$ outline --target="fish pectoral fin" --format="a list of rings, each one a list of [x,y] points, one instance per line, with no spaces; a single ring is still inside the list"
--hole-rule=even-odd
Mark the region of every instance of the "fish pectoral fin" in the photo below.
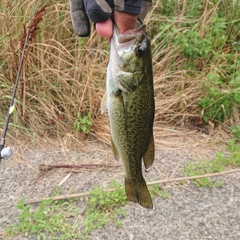
[[[120,159],[120,155],[114,142],[112,138],[111,139],[111,143],[113,154],[115,159],[118,160]]]
[[[153,208],[153,205],[152,200],[150,195],[145,181],[142,176],[142,178],[141,181],[136,183],[135,181],[132,181],[125,178],[125,189],[127,197],[129,201],[137,202],[142,206],[146,208]]]
[[[124,111],[124,105],[123,101],[122,92],[119,88],[117,91],[113,92],[109,95],[109,97],[111,100],[111,105],[115,107],[111,107],[114,109],[114,114],[119,115],[120,118],[124,117],[122,115]]]
[[[154,159],[155,148],[154,143],[154,138],[152,133],[152,135],[148,145],[147,149],[143,157],[143,159],[144,165],[146,170],[152,166]]]
[[[107,92],[105,92],[101,101],[101,114],[103,114],[107,109],[107,103],[108,99]]]
[[[135,74],[131,73],[126,73],[122,74],[120,80],[116,82],[115,83],[115,84],[121,91],[126,92],[132,92],[139,87],[140,83],[139,76],[138,72],[133,73]]]

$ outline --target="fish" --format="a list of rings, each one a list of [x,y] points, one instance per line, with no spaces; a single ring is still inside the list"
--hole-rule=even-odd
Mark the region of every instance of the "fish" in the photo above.
[[[153,127],[155,107],[151,47],[150,39],[147,34],[145,25],[139,25],[136,29],[129,33],[125,34],[120,34],[116,26],[114,26],[113,33],[110,44],[110,59],[107,68],[106,91],[102,99],[101,106],[101,111],[102,115],[107,109],[110,122],[111,139],[111,143],[113,154],[116,160],[122,159],[125,173],[125,190],[128,201],[136,202],[146,208],[153,208],[153,203],[144,178],[142,174],[142,162],[144,163],[145,169],[149,169],[153,163],[154,159],[154,144]]]

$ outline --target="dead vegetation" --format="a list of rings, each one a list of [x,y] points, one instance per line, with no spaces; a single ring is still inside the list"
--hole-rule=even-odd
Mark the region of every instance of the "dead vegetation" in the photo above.
[[[12,1],[0,0],[0,19],[3,26],[0,31],[0,41],[1,45],[0,54],[0,97],[1,101],[0,124],[4,126],[4,116],[8,109],[9,101],[16,75],[19,58],[22,50],[27,28],[30,27],[30,36],[23,66],[18,93],[15,101],[17,109],[13,117],[9,132],[13,138],[23,136],[28,139],[34,136],[42,138],[52,138],[59,137],[66,141],[70,139],[82,139],[84,134],[72,128],[79,112],[85,117],[90,111],[92,123],[91,133],[101,141],[109,143],[109,125],[107,114],[100,115],[100,102],[105,89],[105,82],[106,68],[109,56],[109,46],[106,40],[99,38],[93,30],[91,37],[80,39],[74,34],[70,18],[68,3],[54,0],[47,6],[44,0],[39,1],[32,25],[28,26],[32,5],[27,1]],[[182,39],[176,39],[176,36],[187,37],[191,29],[196,30],[196,40],[207,39],[207,30],[214,31],[212,26],[216,15],[221,16],[220,10],[229,14],[233,13],[236,7],[233,1],[222,0],[217,3],[201,1],[173,1],[154,1],[154,6],[145,20],[152,40],[153,60],[156,105],[155,124],[154,128],[156,141],[159,146],[163,143],[166,136],[187,136],[183,129],[190,129],[193,137],[196,131],[209,135],[215,134],[216,138],[227,139],[230,133],[230,126],[239,125],[239,107],[235,104],[230,117],[225,116],[223,123],[211,116],[206,123],[203,117],[207,110],[213,107],[200,108],[199,99],[204,98],[207,92],[203,90],[203,83],[207,81],[213,69],[223,77],[224,84],[222,88],[218,86],[220,99],[223,91],[233,91],[233,94],[239,94],[239,88],[228,90],[229,85],[226,79],[231,76],[226,69],[226,64],[236,69],[231,72],[237,72],[239,53],[233,51],[233,44],[227,37],[236,32],[220,25],[219,29],[225,32],[227,38],[221,46],[223,53],[232,53],[233,61],[224,60],[230,56],[219,53],[217,61],[211,51],[217,51],[215,45],[206,54],[196,50],[191,51],[192,56],[188,56],[187,48],[183,50],[183,42],[177,43]],[[232,41],[238,41],[240,36],[234,36]],[[203,42],[205,50],[208,46],[209,42]],[[232,23],[239,21],[234,15]],[[194,5],[199,4],[199,9]],[[228,27],[233,27],[229,22]]]

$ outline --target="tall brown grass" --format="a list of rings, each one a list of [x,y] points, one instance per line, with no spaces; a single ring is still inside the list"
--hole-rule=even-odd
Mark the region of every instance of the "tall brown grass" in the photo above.
[[[91,38],[80,38],[75,35],[71,23],[68,2],[64,0],[55,0],[49,1],[39,0],[33,23],[25,57],[19,86],[15,102],[17,110],[14,114],[9,127],[11,134],[20,132],[29,138],[33,133],[38,136],[46,138],[61,137],[79,137],[79,133],[73,128],[79,111],[83,116],[91,112],[93,124],[91,128],[91,133],[101,140],[107,142],[109,141],[109,125],[107,115],[100,115],[100,102],[105,89],[106,68],[109,57],[109,47],[107,40],[99,38],[93,28]],[[199,120],[198,98],[204,94],[201,88],[206,73],[200,71],[191,78],[187,72],[181,68],[183,59],[179,49],[172,46],[164,47],[164,39],[159,44],[158,37],[163,32],[158,32],[158,28],[165,19],[158,14],[161,7],[161,1],[154,1],[154,6],[146,18],[146,22],[152,39],[153,51],[153,63],[156,104],[155,131],[156,139],[162,135],[161,126],[166,124],[181,127],[185,126],[186,122]],[[2,27],[0,29],[0,41],[1,45],[0,52],[0,126],[4,125],[4,116],[7,112],[25,36],[34,1],[18,0],[0,0],[0,19]],[[175,24],[188,21],[185,15],[188,8],[185,1],[179,1],[177,16]],[[214,10],[206,7],[200,18],[194,20],[207,24]],[[174,60],[174,68],[171,66]],[[200,65],[205,63],[199,61]]]

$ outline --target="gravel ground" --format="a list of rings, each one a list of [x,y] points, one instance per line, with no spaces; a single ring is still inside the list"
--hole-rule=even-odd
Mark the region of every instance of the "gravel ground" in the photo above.
[[[170,195],[170,199],[164,200],[159,197],[153,198],[154,208],[151,210],[142,208],[140,205],[132,203],[127,204],[124,208],[127,212],[127,217],[122,219],[122,227],[117,227],[111,222],[101,228],[94,230],[89,237],[89,239],[96,240],[115,239],[138,240],[156,239],[157,240],[173,240],[184,239],[203,240],[207,239],[226,240],[240,239],[240,172],[232,174],[213,178],[213,180],[222,180],[223,186],[219,188],[197,188],[188,180],[185,185],[179,185],[176,183],[169,183],[162,185]],[[29,149],[8,161],[2,161],[0,172],[0,239],[6,239],[3,234],[5,227],[17,221],[18,212],[15,208],[16,203],[23,197],[27,200],[38,198],[51,196],[58,183],[68,174],[66,169],[54,169],[44,174],[38,178],[38,168],[39,164],[55,164],[59,163],[76,164],[92,163],[111,164],[122,164],[114,160],[109,146],[95,141],[88,141],[85,145],[78,150],[55,150],[62,148],[48,149],[37,149],[30,151]],[[144,176],[147,181],[152,181],[158,179],[181,177],[181,170],[186,162],[193,161],[197,158],[192,152],[191,147],[180,150],[167,149],[163,150],[156,150],[156,155],[154,165],[148,173],[144,173]],[[69,193],[79,193],[88,191],[96,185],[105,187],[110,180],[115,180],[123,182],[124,173],[121,166],[113,170],[103,171],[99,169],[91,170],[84,170],[78,173],[73,173],[71,177],[61,186],[62,194]],[[13,239],[19,240],[28,239],[37,239],[36,236],[27,237],[18,236]],[[80,203],[79,208],[83,207]]]

